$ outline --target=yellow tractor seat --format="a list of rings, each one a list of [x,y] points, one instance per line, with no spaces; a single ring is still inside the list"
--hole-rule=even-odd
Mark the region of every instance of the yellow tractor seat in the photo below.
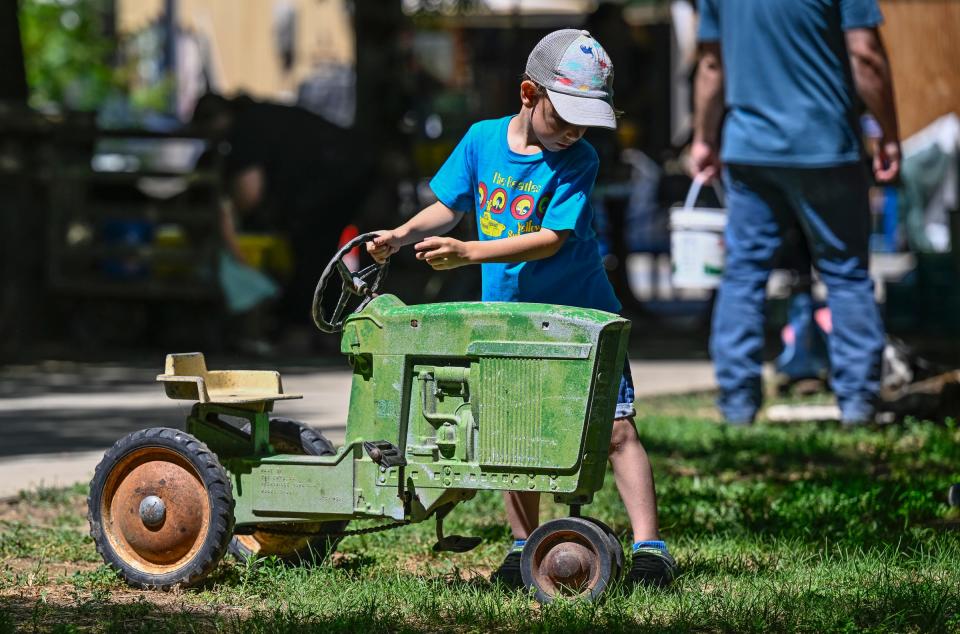
[[[157,376],[157,381],[164,383],[166,395],[170,398],[196,401],[202,403],[214,403],[236,405],[266,405],[278,400],[301,399],[302,395],[284,393],[279,372],[246,370],[211,371],[207,369],[203,353],[195,353],[168,354],[166,358],[165,372]]]

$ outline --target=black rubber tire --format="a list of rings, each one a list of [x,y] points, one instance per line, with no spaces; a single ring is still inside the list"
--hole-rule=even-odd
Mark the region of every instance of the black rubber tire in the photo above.
[[[948,503],[953,507],[960,507],[960,482],[951,486],[948,492]]]
[[[350,520],[336,520],[324,522],[273,524],[263,527],[267,530],[271,526],[281,530],[311,531],[313,535],[307,538],[293,538],[286,540],[287,544],[274,544],[271,552],[264,553],[256,552],[249,548],[235,535],[229,543],[229,552],[239,560],[244,561],[251,557],[274,556],[284,563],[294,564],[322,562],[335,549],[341,538],[328,536],[329,533],[337,533],[346,529]],[[335,450],[332,444],[319,432],[296,420],[286,418],[276,417],[270,421],[270,442],[277,453],[299,454],[317,456],[335,455]],[[250,424],[247,423],[240,428],[243,433],[250,435]],[[243,537],[256,537],[256,534]]]
[[[603,530],[609,540],[614,562],[615,571],[611,581],[612,582],[620,579],[623,573],[626,563],[626,561],[623,547],[615,533],[610,526],[601,520],[590,517],[585,517],[585,519],[595,524]]]
[[[216,567],[224,555],[233,529],[234,518],[233,514],[234,502],[230,480],[217,458],[205,444],[186,432],[172,428],[156,427],[131,433],[117,441],[106,453],[96,468],[87,500],[90,532],[97,550],[106,563],[118,572],[127,583],[138,588],[168,590],[177,586],[188,586],[198,584]],[[164,448],[175,452],[195,468],[207,493],[210,509],[208,520],[209,529],[203,542],[192,558],[177,569],[163,574],[154,574],[139,569],[124,560],[111,543],[103,527],[103,489],[112,471],[125,457],[138,450],[153,447]]]
[[[544,523],[531,533],[526,542],[521,555],[521,575],[526,588],[534,590],[534,598],[541,604],[551,603],[559,597],[592,601],[599,599],[614,580],[615,564],[610,541],[605,531],[594,522],[585,518],[569,517],[554,520]],[[597,580],[593,587],[576,595],[569,596],[553,593],[550,589],[540,585],[534,575],[536,553],[543,543],[552,538],[559,532],[572,532],[593,551],[598,569]]]

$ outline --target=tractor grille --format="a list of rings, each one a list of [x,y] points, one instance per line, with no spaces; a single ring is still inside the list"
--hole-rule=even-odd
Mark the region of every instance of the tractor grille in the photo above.
[[[544,365],[540,359],[514,358],[484,358],[480,360],[479,435],[477,450],[478,462],[483,465],[513,467],[537,467],[543,465],[541,408],[543,385],[542,369]]]

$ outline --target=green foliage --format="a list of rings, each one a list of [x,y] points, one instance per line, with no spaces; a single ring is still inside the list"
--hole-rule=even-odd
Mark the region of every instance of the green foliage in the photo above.
[[[93,547],[92,540],[88,535],[74,527],[66,528],[42,526],[32,526],[24,522],[0,522],[0,557],[29,558],[37,558],[56,561],[97,561],[98,557]]]
[[[120,89],[124,82],[121,73],[111,65],[116,45],[115,40],[106,35],[106,21],[112,0],[20,0],[20,21],[28,83],[31,90],[31,105],[38,107],[57,105],[77,110],[94,110],[112,93]]]

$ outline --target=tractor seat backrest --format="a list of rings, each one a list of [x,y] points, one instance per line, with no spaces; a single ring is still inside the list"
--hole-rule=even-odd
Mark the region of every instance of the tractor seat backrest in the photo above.
[[[167,354],[164,374],[158,375],[157,380],[163,383],[168,398],[237,405],[246,404],[250,405],[263,404],[274,401],[302,398],[299,394],[284,394],[279,371],[232,370],[224,371],[208,370],[202,352]]]

